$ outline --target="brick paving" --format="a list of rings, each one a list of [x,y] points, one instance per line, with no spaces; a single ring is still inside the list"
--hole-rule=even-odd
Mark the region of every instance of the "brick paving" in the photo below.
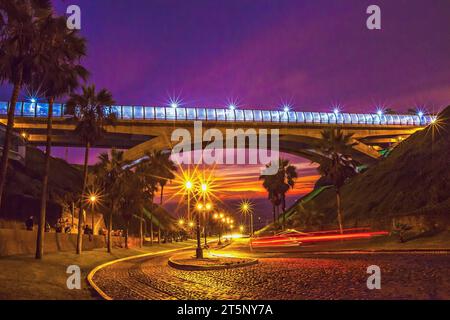
[[[169,255],[155,256],[113,264],[97,272],[93,279],[103,291],[115,299],[245,299],[279,300],[322,299],[450,299],[450,254],[380,254],[368,255],[364,254],[305,256],[292,253],[288,255],[278,255],[271,257],[261,257],[258,265],[229,270],[189,271],[176,270],[166,265]],[[378,265],[381,269],[381,290],[369,290],[366,285],[367,277],[367,267],[371,265]]]

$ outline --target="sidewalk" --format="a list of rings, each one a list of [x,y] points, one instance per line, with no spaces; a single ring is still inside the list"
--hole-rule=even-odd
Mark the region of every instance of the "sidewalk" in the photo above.
[[[74,253],[62,252],[45,255],[42,261],[36,260],[32,255],[0,258],[0,284],[0,300],[27,300],[31,299],[42,300],[52,300],[57,299],[72,300],[91,300],[93,297],[90,287],[87,282],[86,278],[89,272],[98,265],[110,261],[140,254],[149,253],[181,248],[194,244],[194,241],[186,241],[181,243],[157,244],[143,248],[123,249],[114,249],[112,254],[108,254],[105,249],[96,249],[92,251],[83,252],[81,256]],[[68,275],[66,271],[69,265],[77,265],[81,268],[82,276],[82,290],[71,290],[67,289],[66,283]]]

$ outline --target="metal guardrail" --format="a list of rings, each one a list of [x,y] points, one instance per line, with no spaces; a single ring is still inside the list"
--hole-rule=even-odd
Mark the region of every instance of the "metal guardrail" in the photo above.
[[[429,115],[396,115],[352,113],[301,112],[297,111],[281,111],[250,109],[199,108],[179,107],[124,106],[107,106],[107,113],[115,113],[120,120],[132,120],[136,121],[147,120],[188,121],[218,121],[241,122],[263,122],[286,123],[310,123],[345,124],[396,125],[421,126],[425,126],[433,122],[435,118]],[[15,115],[18,117],[27,117],[36,118],[47,117],[48,113],[48,103],[17,102]],[[54,118],[71,116],[66,113],[66,108],[64,104],[54,104],[53,109]],[[0,102],[0,116],[6,116],[9,102]]]

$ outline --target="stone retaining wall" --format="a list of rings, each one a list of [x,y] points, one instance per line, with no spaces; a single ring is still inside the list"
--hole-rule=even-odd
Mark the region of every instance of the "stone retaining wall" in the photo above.
[[[0,229],[0,257],[18,255],[35,254],[37,231],[30,231],[18,229]],[[45,253],[53,253],[61,251],[76,251],[77,235],[78,234],[50,233],[45,233],[44,244],[44,249]],[[106,248],[106,236],[94,236],[90,239],[88,235],[83,235],[83,250],[86,251],[92,250],[98,248]],[[124,238],[118,237],[113,237],[113,243],[114,247],[124,247]],[[129,247],[137,246],[139,242],[138,239],[130,237],[129,240]]]

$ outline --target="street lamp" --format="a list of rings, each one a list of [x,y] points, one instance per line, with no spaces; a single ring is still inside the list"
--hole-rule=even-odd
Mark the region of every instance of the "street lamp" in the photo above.
[[[250,217],[250,236],[252,237],[254,233],[253,213],[253,203],[248,200],[243,200],[240,205],[240,212],[244,215],[249,215]]]
[[[92,223],[92,235],[94,235],[94,225],[95,221],[94,216],[94,207],[96,203],[98,200],[98,196],[95,194],[91,194],[90,196],[89,194],[88,200],[91,205]]]
[[[223,218],[221,218],[221,216],[223,217],[223,214],[219,214],[215,213],[213,217],[217,222],[219,226],[219,236],[218,245],[220,245],[222,244],[221,240],[222,230]]]
[[[190,201],[191,191],[193,187],[193,184],[191,180],[187,180],[184,185],[185,190],[187,194],[187,218],[190,219]]]
[[[211,203],[206,203],[206,205],[204,207],[205,212],[204,217],[204,236],[205,248],[207,248],[208,247],[207,242],[207,223],[209,219],[208,211],[209,212],[211,211],[213,206],[212,205]]]

